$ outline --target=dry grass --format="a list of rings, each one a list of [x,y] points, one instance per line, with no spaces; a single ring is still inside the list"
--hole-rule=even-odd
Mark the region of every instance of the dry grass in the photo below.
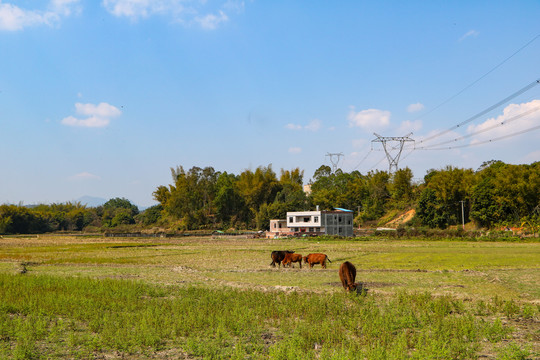
[[[540,301],[540,242],[521,243],[462,241],[405,241],[378,239],[337,240],[303,239],[252,239],[229,237],[219,239],[188,237],[160,239],[129,239],[93,237],[42,236],[38,237],[0,237],[0,273],[21,274],[32,277],[40,275],[70,278],[111,279],[135,280],[153,286],[172,286],[176,288],[207,287],[213,290],[228,289],[297,294],[339,294],[343,292],[337,270],[342,262],[348,260],[358,268],[357,280],[367,289],[369,294],[385,301],[393,301],[405,292],[454,299],[473,308],[478,307],[478,315],[482,315],[482,304],[500,303],[498,311],[509,313],[502,325],[513,328],[512,338],[504,340],[529,348],[531,354],[540,354],[540,325],[537,317]],[[326,253],[332,261],[325,270],[318,265],[313,268],[271,268],[271,250],[292,250],[305,255],[316,252]],[[497,358],[501,342],[483,341],[479,353],[489,359]],[[533,317],[523,318],[506,308],[515,302],[522,313],[530,306]],[[169,348],[155,351],[151,358],[159,358],[175,351]],[[271,345],[280,345],[273,332],[269,336],[273,339]],[[188,357],[187,353],[180,351],[171,356]],[[496,318],[490,315],[484,320],[496,322]]]
[[[358,268],[358,280],[366,284],[370,291],[383,294],[392,294],[400,290],[428,291],[437,295],[450,295],[462,298],[489,298],[496,295],[504,299],[518,299],[522,301],[539,302],[540,295],[540,243],[420,241],[390,241],[380,240],[358,241],[319,241],[315,239],[250,239],[229,237],[218,239],[189,237],[166,239],[122,239],[55,236],[41,236],[37,238],[0,238],[0,271],[16,271],[22,262],[30,274],[39,274],[138,279],[149,283],[166,284],[207,284],[213,286],[224,286],[269,289],[278,286],[292,287],[304,291],[341,291],[337,271],[340,264],[347,259]],[[289,249],[305,255],[314,252],[327,253],[331,261],[326,270],[316,266],[312,269],[306,268],[282,269],[270,267],[270,252],[277,249]]]

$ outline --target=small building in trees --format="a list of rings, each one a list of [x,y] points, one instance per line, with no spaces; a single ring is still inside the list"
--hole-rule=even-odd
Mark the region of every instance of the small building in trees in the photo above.
[[[287,226],[287,221],[283,219],[272,219],[274,220],[270,220],[270,230],[266,232],[266,237],[269,238],[283,237],[285,236],[294,235]]]
[[[270,231],[266,233],[268,238],[293,235],[295,236],[308,235],[326,235],[349,236],[353,236],[353,211],[340,208],[336,208],[332,210],[323,210],[295,212],[287,212],[287,220],[270,220]],[[286,229],[282,228],[285,221],[286,223]]]

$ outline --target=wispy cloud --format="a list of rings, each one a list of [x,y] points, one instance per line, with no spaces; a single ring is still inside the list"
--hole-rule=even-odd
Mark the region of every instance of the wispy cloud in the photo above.
[[[299,147],[292,147],[288,149],[288,152],[292,154],[298,154],[302,152],[302,149]]]
[[[52,26],[56,25],[60,22],[61,18],[69,16],[75,12],[79,12],[79,0],[51,0],[45,10],[37,10],[25,9],[10,3],[3,2],[0,0],[0,31],[20,31],[27,27],[43,25]]]
[[[475,134],[472,139],[471,143],[502,137],[511,134],[522,132],[537,126],[540,122],[540,100],[536,99],[527,103],[515,104],[511,104],[504,108],[503,113],[499,116],[488,119],[482,123],[477,125],[470,125],[467,129],[468,134]],[[516,144],[518,147],[521,140],[517,140]],[[523,138],[522,136],[513,139]]]
[[[411,121],[407,120],[402,122],[396,133],[399,134],[407,134],[412,132],[415,133],[422,129],[423,124],[421,120]]]
[[[391,113],[388,111],[376,109],[370,109],[358,111],[359,112],[355,111],[355,107],[351,106],[348,116],[349,126],[352,127],[360,127],[369,130],[384,128],[388,126],[390,122]]]
[[[194,19],[203,29],[212,30],[216,29],[220,24],[228,21],[229,19],[227,15],[222,11],[220,10],[217,15],[213,14],[209,14],[202,16],[198,16]]]
[[[199,1],[195,2],[176,0],[103,0],[102,4],[109,13],[117,17],[124,17],[134,21],[158,15],[168,17],[173,21],[179,23],[189,26],[194,24],[206,30],[214,30],[224,23],[229,22],[229,13],[239,13],[243,11],[244,7],[244,1],[223,1],[216,6],[205,1]]]
[[[92,174],[88,172],[82,172],[69,177],[69,180],[73,181],[92,180],[101,180],[101,178],[99,176]]]
[[[410,113],[418,112],[424,109],[425,107],[424,105],[418,102],[418,103],[411,104],[407,107],[407,111]]]
[[[284,127],[290,130],[301,130],[303,127],[301,125],[289,123]]]
[[[284,127],[290,130],[301,130],[303,129],[311,131],[317,131],[321,128],[322,124],[321,120],[317,119],[313,119],[309,124],[303,126],[303,125],[289,123]]]
[[[477,37],[479,34],[479,32],[475,30],[470,30],[459,39],[459,42],[463,41],[468,38],[471,37]]]
[[[85,118],[78,118],[73,116],[69,116],[63,119],[61,123],[68,126],[85,127],[107,127],[110,123],[111,119],[121,115],[121,111],[114,106],[106,103],[101,103],[97,105],[91,104],[76,103],[75,106],[77,114],[81,115]]]

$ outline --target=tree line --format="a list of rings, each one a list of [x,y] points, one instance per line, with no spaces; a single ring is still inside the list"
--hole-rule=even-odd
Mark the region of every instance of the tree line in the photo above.
[[[448,166],[441,169],[428,171],[422,181],[413,181],[413,173],[409,168],[399,169],[393,174],[377,170],[362,174],[358,171],[344,172],[339,169],[334,172],[329,166],[323,165],[316,170],[309,182],[309,191],[304,191],[304,171],[298,168],[274,172],[271,165],[245,170],[239,175],[217,171],[211,167],[193,167],[186,171],[181,165],[171,169],[172,184],[158,186],[152,195],[159,204],[139,213],[137,207],[125,199],[116,198],[97,208],[88,208],[78,203],[40,205],[31,208],[13,205],[0,205],[0,233],[30,233],[66,230],[101,230],[129,226],[136,228],[153,227],[171,231],[233,229],[268,230],[270,219],[284,219],[288,211],[314,210],[317,205],[321,209],[344,208],[355,211],[355,226],[380,225],[397,214],[410,209],[416,210],[415,218],[408,225],[443,229],[459,224],[472,222],[482,228],[521,226],[538,227],[540,223],[540,161],[527,165],[512,165],[497,161],[488,161],[476,170]]]

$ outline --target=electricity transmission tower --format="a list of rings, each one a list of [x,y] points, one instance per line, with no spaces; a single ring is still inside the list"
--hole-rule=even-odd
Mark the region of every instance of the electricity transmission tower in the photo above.
[[[384,137],[375,133],[373,134],[378,138],[371,141],[373,142],[381,142],[387,158],[389,163],[389,173],[391,174],[398,170],[398,164],[403,148],[405,142],[414,142],[414,140],[408,137],[413,133],[406,134],[408,135],[401,137]],[[394,146],[388,146],[387,142],[397,142],[398,144]]]
[[[327,153],[326,156],[327,156],[330,158],[330,162],[332,163],[333,174],[337,169],[337,167],[341,156],[345,156],[344,155],[343,153]],[[334,159],[337,157],[337,160]]]

